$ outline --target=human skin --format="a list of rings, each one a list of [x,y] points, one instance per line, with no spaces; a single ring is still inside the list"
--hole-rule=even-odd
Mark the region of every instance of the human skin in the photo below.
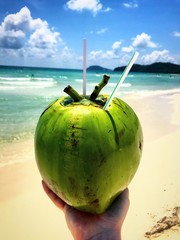
[[[45,191],[48,196],[57,207],[64,212],[65,217],[67,225],[74,239],[75,240],[121,240],[121,229],[129,208],[129,190],[125,189],[114,201],[105,213],[99,215],[95,214],[88,213],[80,211],[72,207],[67,204],[61,199],[52,191],[48,187],[44,181],[42,181],[42,185]]]

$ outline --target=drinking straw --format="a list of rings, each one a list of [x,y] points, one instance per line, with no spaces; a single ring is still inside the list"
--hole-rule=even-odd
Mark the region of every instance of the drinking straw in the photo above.
[[[104,110],[108,110],[107,109],[109,106],[112,100],[117,92],[124,81],[128,74],[128,73],[136,60],[139,54],[138,52],[135,52],[129,62],[122,74],[121,77],[118,82],[110,96],[103,108]]]
[[[84,39],[83,44],[83,95],[86,96],[86,39]]]

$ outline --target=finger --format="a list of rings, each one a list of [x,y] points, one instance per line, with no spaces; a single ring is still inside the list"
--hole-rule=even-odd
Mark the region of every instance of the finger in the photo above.
[[[59,209],[64,210],[64,207],[66,203],[57,196],[47,185],[44,181],[43,179],[42,181],[42,185],[44,190],[48,196],[52,201]]]

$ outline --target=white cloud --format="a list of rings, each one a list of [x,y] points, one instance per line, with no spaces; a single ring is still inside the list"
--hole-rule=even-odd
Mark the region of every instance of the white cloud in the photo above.
[[[110,59],[108,60],[112,59],[116,59],[118,57],[115,52],[116,51],[110,50],[108,50],[104,52],[102,56],[102,58],[106,59]]]
[[[30,24],[31,30],[34,30],[42,28],[48,28],[48,23],[45,21],[43,21],[39,18],[35,19],[31,19]]]
[[[121,41],[117,41],[113,43],[112,46],[112,50],[111,50],[114,56],[113,58],[118,58],[119,57],[119,53],[120,47],[122,43]]]
[[[124,2],[123,5],[124,7],[129,8],[138,8],[138,3],[135,1],[131,1],[133,2]]]
[[[6,16],[0,27],[0,46],[1,48],[18,49],[23,47],[25,42],[25,40],[26,32],[30,30],[30,23],[31,19],[30,12],[27,7],[23,7],[18,13],[14,14],[10,14]]]
[[[127,54],[123,54],[119,59],[119,66],[126,66],[130,60],[132,56],[132,55]]]
[[[116,50],[120,48],[121,42],[122,41],[117,41],[113,43],[112,48],[114,50]]]
[[[61,56],[61,57],[63,60],[64,61],[72,60],[73,58],[73,54],[71,50],[66,46],[62,49]]]
[[[78,11],[82,12],[80,11],[87,10],[92,11],[92,12],[95,16],[101,9],[102,11],[103,6],[100,2],[99,0],[71,0],[67,2],[66,5],[67,8],[73,10]]]
[[[30,23],[32,19],[31,16],[29,9],[27,7],[23,7],[20,11],[15,14],[10,14],[6,16],[3,23],[2,24],[2,29],[5,31],[12,31],[10,30],[16,31],[20,30],[22,31],[26,31],[30,30]]]
[[[57,50],[58,43],[62,43],[62,39],[60,37],[60,33],[56,32],[52,29],[50,29],[47,22],[40,19],[33,19],[30,11],[27,7],[23,7],[20,11],[14,14],[10,14],[6,16],[4,20],[0,26],[0,48],[5,49],[12,49],[17,50],[16,54],[19,54],[19,56],[26,56],[43,57],[49,57],[53,55]],[[17,49],[22,50],[18,52]],[[43,50],[46,49],[46,51]]]
[[[176,31],[174,31],[173,34],[174,37],[180,37],[180,32]]]
[[[14,30],[8,31],[10,30],[6,31],[3,31],[1,27],[0,29],[0,48],[14,49],[18,49],[23,47],[24,45],[25,39],[25,35],[21,30],[15,31]]]
[[[103,33],[107,32],[108,28],[103,28],[99,30],[95,33],[99,34],[103,34]]]
[[[106,60],[108,61],[118,59],[119,57],[118,51],[120,47],[121,43],[120,41],[117,41],[113,43],[111,49],[104,51],[100,50],[96,51],[91,51],[89,55],[89,60],[93,62],[101,63],[101,61],[105,61]]]
[[[122,47],[121,51],[122,49],[122,53],[123,52],[129,53],[133,51],[135,49],[131,46],[127,47]]]
[[[55,32],[53,32],[48,28],[44,27],[46,28],[40,28],[35,31],[30,37],[29,41],[29,45],[32,47],[40,48],[41,49],[45,49],[52,48],[56,47],[58,41],[59,33]]]
[[[144,55],[141,59],[143,64],[148,64],[156,62],[173,62],[174,60],[174,58],[170,56],[169,51],[165,49],[161,51],[153,51],[152,53]]]
[[[133,41],[132,45],[133,47],[142,48],[148,48],[146,47],[152,48],[156,48],[157,46],[157,44],[152,41],[151,40],[151,36],[143,32],[143,34],[142,32],[139,36],[138,34],[134,39],[133,37]]]
[[[115,41],[109,49],[105,51],[101,50],[93,51],[91,51],[88,57],[88,61],[91,65],[95,64],[100,65],[106,67],[113,68],[118,66],[122,66],[126,65],[132,56],[132,52],[135,51],[135,47],[139,47],[144,48],[139,50],[141,53],[137,62],[143,64],[150,64],[156,62],[176,62],[177,57],[173,57],[167,49],[164,49],[159,51],[155,50],[150,53],[147,53],[147,50],[149,51],[149,49],[144,49],[145,48],[151,48],[156,46],[156,44],[151,41],[151,36],[147,35],[149,34],[141,33],[143,34],[138,35],[133,39],[132,44],[126,47],[121,47],[122,43],[122,41]]]
[[[89,55],[89,59],[92,61],[97,61],[97,62],[102,60],[103,59],[104,59],[112,57],[113,53],[112,51],[108,50],[104,52],[101,50],[97,50],[99,51],[91,51]]]
[[[95,50],[91,51],[89,55],[89,59],[92,61],[94,61],[98,59],[102,58],[103,52],[102,50],[94,51]]]
[[[112,49],[104,51],[100,50],[95,51],[91,51],[89,55],[88,54],[88,59],[89,65],[91,65],[95,64],[100,65],[104,67],[112,68],[119,66],[124,66],[128,63],[132,56],[131,50],[132,51],[134,50],[132,46],[130,46],[126,48],[123,49],[122,47],[121,52],[117,52]],[[147,54],[140,54],[140,55],[137,62],[141,64],[150,64],[156,62],[176,62],[174,57],[173,58],[168,50],[165,49],[161,51],[152,51],[151,53]]]
[[[103,8],[103,12],[108,12],[113,10],[109,7],[108,7],[104,9]]]

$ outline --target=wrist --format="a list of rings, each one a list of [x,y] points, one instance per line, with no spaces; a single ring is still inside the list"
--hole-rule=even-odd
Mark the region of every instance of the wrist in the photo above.
[[[97,234],[86,239],[87,240],[121,240],[121,236],[120,231],[112,230],[105,230],[105,231],[98,233]]]

